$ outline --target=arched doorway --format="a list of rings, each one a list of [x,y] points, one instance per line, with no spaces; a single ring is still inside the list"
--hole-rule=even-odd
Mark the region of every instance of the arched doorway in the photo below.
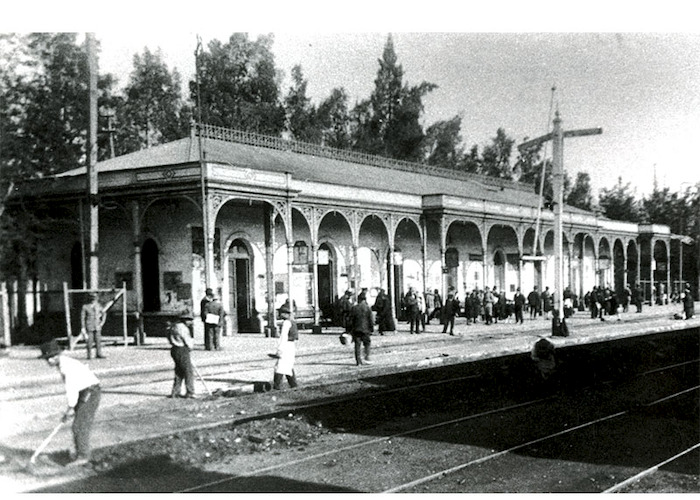
[[[76,241],[71,250],[71,289],[80,289],[84,288],[84,264],[82,248],[80,243]]]
[[[330,246],[326,243],[322,243],[319,247],[318,252],[318,260],[317,283],[319,307],[323,319],[330,322],[334,317],[334,304],[337,296],[336,285],[334,278],[335,274],[335,259],[334,254]]]
[[[147,239],[144,243],[142,248],[141,255],[143,303],[143,308],[144,312],[155,312],[160,311],[161,306],[160,293],[159,249],[154,239]]]
[[[505,267],[506,261],[504,253],[502,250],[498,250],[494,253],[493,260],[494,271],[493,280],[493,286],[500,292],[505,292]]]
[[[229,305],[232,323],[232,328],[234,332],[253,332],[253,308],[251,288],[251,256],[247,246],[243,240],[237,239],[232,242],[228,252],[229,286]]]

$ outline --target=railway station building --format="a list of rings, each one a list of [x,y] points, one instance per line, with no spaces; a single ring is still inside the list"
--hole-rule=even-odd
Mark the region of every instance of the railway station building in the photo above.
[[[99,194],[99,287],[126,288],[128,313],[141,319],[149,335],[159,320],[190,309],[196,316],[207,286],[217,291],[228,314],[227,333],[265,332],[274,311],[291,296],[303,323],[320,325],[332,319],[334,302],[346,291],[366,288],[370,305],[381,287],[391,295],[396,317],[401,317],[401,298],[410,285],[418,290],[456,291],[462,299],[474,288],[495,287],[511,298],[518,287],[526,296],[533,287],[554,289],[553,213],[544,209],[538,218],[539,198],[532,185],[210,126],[194,126],[189,137],[97,163]],[[647,298],[659,286],[671,291],[680,266],[670,260],[672,236],[668,227],[616,221],[566,205],[563,214],[564,284],[581,297],[595,285],[609,285],[617,290],[642,283]],[[61,290],[86,288],[87,170],[83,167],[17,186],[9,204],[48,207],[51,217],[42,239],[29,309],[38,314],[62,313],[65,306]]]

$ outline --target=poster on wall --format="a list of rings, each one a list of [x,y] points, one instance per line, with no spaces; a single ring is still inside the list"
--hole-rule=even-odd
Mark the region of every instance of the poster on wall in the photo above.
[[[309,272],[294,272],[293,277],[292,298],[296,302],[297,308],[306,308],[312,306],[312,281],[313,275]]]

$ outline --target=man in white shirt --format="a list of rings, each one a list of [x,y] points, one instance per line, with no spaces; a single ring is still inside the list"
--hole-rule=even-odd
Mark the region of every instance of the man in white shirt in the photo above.
[[[192,314],[185,312],[181,314],[179,322],[172,325],[168,331],[168,339],[171,345],[171,356],[175,364],[174,369],[175,376],[171,393],[169,397],[174,398],[181,397],[182,383],[185,382],[186,391],[185,398],[195,398],[193,366],[191,362],[190,351],[193,346],[193,340],[191,334],[191,323],[193,319]]]
[[[75,466],[88,464],[90,457],[90,436],[94,419],[99,403],[101,394],[99,381],[92,371],[85,365],[72,357],[65,355],[55,339],[41,345],[41,358],[46,359],[49,365],[57,367],[64,381],[68,405],[67,409],[63,417],[63,422],[67,422],[73,418],[72,429],[75,447],[75,454],[74,459],[69,465]]]

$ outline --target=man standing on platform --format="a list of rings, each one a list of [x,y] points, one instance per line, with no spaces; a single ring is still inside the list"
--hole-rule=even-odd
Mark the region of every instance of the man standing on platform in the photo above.
[[[528,302],[530,313],[530,319],[534,319],[540,313],[541,301],[540,295],[538,291],[538,287],[535,285],[533,289],[528,296]]]
[[[526,301],[525,296],[521,293],[521,289],[517,288],[514,298],[514,306],[515,320],[516,324],[524,322],[523,313]]]
[[[220,333],[224,323],[225,313],[223,307],[214,294],[212,288],[207,288],[205,293],[206,295],[201,304],[201,316],[204,323],[204,337],[206,350],[220,350]]]
[[[86,339],[87,355],[87,359],[92,359],[92,344],[94,343],[97,358],[106,358],[102,353],[102,344],[101,331],[106,319],[105,311],[99,301],[97,293],[89,293],[90,302],[83,305],[81,313],[81,333]]]
[[[641,284],[638,283],[634,291],[634,303],[636,307],[636,313],[641,313],[643,308],[643,299],[644,293]]]
[[[685,319],[691,319],[694,315],[694,300],[691,289],[690,284],[686,284],[686,285],[683,297],[683,304]]]
[[[354,346],[356,364],[359,366],[365,364],[371,364],[370,359],[371,336],[374,327],[371,310],[366,301],[366,297],[364,293],[359,293],[357,304],[352,307],[350,318],[351,328]],[[361,354],[362,347],[364,347],[364,361]]]

